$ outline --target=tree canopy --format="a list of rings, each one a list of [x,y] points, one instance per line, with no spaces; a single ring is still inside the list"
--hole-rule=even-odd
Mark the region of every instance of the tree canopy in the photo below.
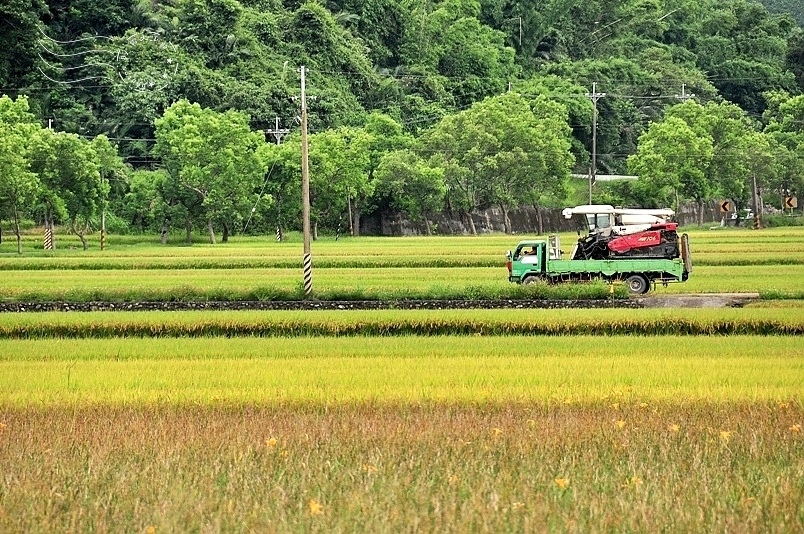
[[[8,176],[0,179],[0,218],[13,224],[21,217],[69,225],[81,237],[107,212],[133,231],[204,228],[213,242],[216,232],[269,232],[300,227],[298,123],[301,65],[306,66],[313,211],[317,229],[358,233],[367,214],[398,210],[425,222],[439,208],[462,214],[471,231],[473,211],[491,207],[506,214],[517,207],[565,203],[570,173],[586,174],[596,145],[595,164],[601,173],[639,172],[641,182],[613,189],[616,203],[636,205],[703,203],[722,195],[745,203],[747,176],[756,177],[764,190],[801,191],[800,99],[804,85],[804,34],[792,5],[781,0],[732,0],[629,0],[524,2],[509,0],[331,0],[173,0],[169,1],[9,0],[0,9],[0,92],[7,95],[1,151]],[[286,134],[280,146],[266,144],[277,127]],[[602,96],[590,99],[593,85]]]

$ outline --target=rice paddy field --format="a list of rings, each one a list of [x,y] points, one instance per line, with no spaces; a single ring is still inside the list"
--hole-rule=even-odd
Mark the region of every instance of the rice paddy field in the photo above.
[[[804,532],[804,246],[804,229],[690,231],[695,266],[689,282],[656,288],[656,294],[736,292],[757,293],[763,297],[740,309],[554,309],[313,311],[57,312],[0,313],[0,532]],[[37,236],[28,236],[21,257],[6,238],[0,246],[0,297],[3,301],[277,298],[299,298],[301,243],[241,238],[220,245],[164,246],[140,238],[110,236],[108,249],[83,251],[63,235],[55,252],[37,250]],[[503,255],[519,238],[496,236],[325,240],[313,243],[315,297],[442,298],[459,296],[541,298],[509,288]],[[573,290],[553,297],[596,298],[593,290]],[[562,236],[566,251],[573,236]]]

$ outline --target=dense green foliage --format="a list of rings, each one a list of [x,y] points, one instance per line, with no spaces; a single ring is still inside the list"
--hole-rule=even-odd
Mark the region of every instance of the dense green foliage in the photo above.
[[[315,230],[360,232],[361,219],[369,213],[404,213],[430,230],[429,216],[444,209],[463,215],[472,230],[471,212],[496,206],[507,216],[516,207],[565,204],[568,174],[588,172],[593,144],[599,173],[640,172],[641,182],[621,184],[599,200],[636,206],[730,198],[738,207],[747,206],[754,177],[771,205],[784,195],[803,192],[801,115],[804,81],[804,33],[790,15],[772,15],[753,0],[700,1],[562,0],[534,3],[507,0],[444,0],[422,3],[409,0],[334,1],[220,0],[108,1],[16,0],[1,7],[3,30],[0,51],[0,93],[10,96],[7,104],[31,108],[0,118],[5,133],[2,152],[15,154],[3,163],[13,184],[0,185],[0,217],[16,228],[21,219],[68,226],[81,237],[107,215],[109,224],[127,232],[204,228],[212,242],[216,233],[271,233],[300,227],[300,155],[297,125],[300,65],[308,69],[312,217]],[[206,126],[176,123],[177,105],[193,111]],[[593,103],[587,95],[593,83],[606,95],[597,101],[598,129],[592,133]],[[94,140],[90,151],[84,145],[103,134],[122,160]],[[260,130],[271,141],[278,125],[284,145],[267,147]],[[47,123],[61,134],[37,133]]]
[[[804,26],[804,11],[799,1],[797,0],[759,0],[771,13],[789,14],[797,21],[800,26]]]

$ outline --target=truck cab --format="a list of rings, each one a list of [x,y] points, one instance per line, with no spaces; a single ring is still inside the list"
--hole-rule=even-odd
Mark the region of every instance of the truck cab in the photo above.
[[[514,250],[507,252],[507,264],[510,282],[525,283],[533,283],[539,280],[544,280],[547,270],[547,260],[560,260],[562,254],[558,236],[550,236],[548,240],[538,239],[520,241]]]

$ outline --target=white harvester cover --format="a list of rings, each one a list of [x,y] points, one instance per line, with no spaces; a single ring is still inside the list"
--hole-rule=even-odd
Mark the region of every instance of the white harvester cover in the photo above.
[[[648,230],[652,225],[666,222],[675,214],[673,210],[665,208],[647,209],[625,208],[615,208],[610,205],[582,205],[572,208],[565,208],[561,213],[566,219],[570,219],[573,215],[602,215],[609,214],[612,220],[611,231],[617,235],[625,235]]]

